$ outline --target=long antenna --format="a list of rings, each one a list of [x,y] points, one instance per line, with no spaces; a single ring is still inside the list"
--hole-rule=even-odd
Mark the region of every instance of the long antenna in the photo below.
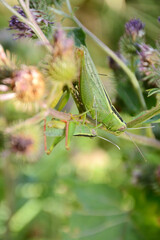
[[[112,144],[120,150],[120,147],[118,145],[107,139],[97,135],[97,137],[106,141]]]
[[[133,130],[140,129],[153,128],[156,126],[145,126],[143,127],[131,128],[126,128],[129,129]]]
[[[124,132],[130,139],[133,143],[140,154],[143,158],[146,163],[147,161],[144,155],[138,146],[133,140],[129,133],[128,132]]]

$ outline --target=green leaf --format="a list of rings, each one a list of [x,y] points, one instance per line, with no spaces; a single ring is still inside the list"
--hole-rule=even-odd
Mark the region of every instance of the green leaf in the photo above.
[[[81,28],[74,28],[74,29],[69,31],[68,34],[69,37],[72,36],[75,42],[75,45],[78,47],[82,46],[80,45],[85,45],[86,47],[85,40],[85,34]]]
[[[121,193],[115,189],[107,185],[103,185],[99,184],[95,185],[86,185],[81,186],[75,186],[75,190],[77,198],[79,203],[82,207],[80,211],[72,214],[70,221],[70,230],[71,228],[70,234],[65,234],[63,240],[71,239],[70,240],[74,239],[81,240],[79,239],[94,240],[104,240],[108,239],[111,240],[120,239],[131,240],[135,240],[139,239],[127,212],[123,210],[122,204],[123,202],[123,197]]]
[[[122,199],[121,193],[114,189],[106,185],[87,185],[89,186],[85,186],[81,187],[77,186],[76,187],[75,191],[78,198],[78,199],[85,209],[100,209],[104,211],[108,207],[111,211],[113,207],[114,208],[120,209],[120,203]],[[94,201],[91,201],[91,199],[94,199]]]
[[[156,94],[160,93],[160,89],[158,88],[151,88],[153,89],[149,89],[147,90],[148,94],[148,97],[153,96],[151,95]]]
[[[41,205],[42,205],[40,201],[36,200],[33,199],[28,201],[19,209],[18,210],[12,217],[9,224],[11,229],[11,230],[16,232],[20,231],[36,217],[40,212],[42,207]]]

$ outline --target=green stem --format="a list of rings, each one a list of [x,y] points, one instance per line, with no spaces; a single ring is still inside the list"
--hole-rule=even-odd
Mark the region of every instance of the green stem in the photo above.
[[[90,31],[77,19],[73,13],[69,0],[66,0],[67,6],[69,11],[72,16],[73,21],[81,28],[82,28],[84,32],[88,34],[105,52],[111,57],[113,58],[129,77],[132,84],[135,90],[136,91],[139,98],[139,100],[143,109],[147,109],[146,104],[144,100],[144,98],[141,91],[137,78],[136,78],[134,73],[130,70],[120,58],[107,46],[98,38]]]
[[[14,133],[17,130],[24,127],[25,126],[39,123],[41,121],[46,118],[49,114],[48,115],[48,111],[41,111],[41,112],[32,117],[22,121],[10,127],[10,126],[5,129],[5,133],[8,134]]]
[[[127,127],[130,128],[131,128],[139,124],[140,124],[145,121],[156,115],[160,113],[160,105],[159,105],[155,107],[150,110],[146,111],[142,115],[127,123]]]
[[[5,129],[5,133],[8,134],[10,134],[23,127],[29,125],[36,124],[40,122],[48,116],[50,115],[54,117],[55,118],[62,120],[68,121],[72,120],[72,115],[68,113],[60,112],[54,109],[48,109],[44,111],[42,111],[34,116],[25,120]],[[80,121],[82,121],[81,119]]]

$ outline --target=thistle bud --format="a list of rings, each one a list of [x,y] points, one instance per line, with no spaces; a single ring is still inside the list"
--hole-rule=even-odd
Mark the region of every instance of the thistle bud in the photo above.
[[[78,70],[77,63],[75,56],[75,52],[74,43],[73,39],[69,38],[67,38],[65,32],[61,29],[60,29],[55,32],[54,37],[53,51],[50,56],[49,55],[46,61],[45,60],[44,69],[45,73],[48,78],[54,81],[59,82],[63,82],[67,84],[69,84],[74,80],[77,78],[77,74]]]
[[[137,37],[140,38],[145,34],[144,30],[145,24],[144,24],[138,19],[131,19],[130,21],[125,24],[125,31],[126,35],[132,38],[134,42],[135,40],[136,42]]]
[[[138,46],[144,42],[144,38],[143,37],[145,33],[144,31],[144,27],[145,25],[138,19],[131,19],[130,21],[125,24],[125,34],[121,37],[120,42],[120,47],[121,53],[125,56],[131,56],[136,55],[137,57]]]
[[[32,66],[23,66],[23,68],[19,70],[14,72],[12,80],[13,80],[13,87],[12,85],[13,90],[16,94],[16,98],[20,101],[24,103],[33,103],[38,101],[43,97],[45,89],[44,79],[43,76],[37,68]]]
[[[41,130],[38,126],[32,125],[34,126],[26,127],[25,127],[19,130],[15,133],[10,136],[10,141],[9,139],[10,147],[10,151],[17,156],[15,157],[17,158],[24,159],[25,161],[32,162],[37,161],[40,156],[42,152],[43,134],[42,136]]]

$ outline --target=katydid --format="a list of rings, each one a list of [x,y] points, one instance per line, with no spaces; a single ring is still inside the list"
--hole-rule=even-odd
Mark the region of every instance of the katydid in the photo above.
[[[112,104],[110,99],[101,82],[99,76],[92,60],[87,49],[83,46],[77,49],[77,57],[80,58],[80,68],[79,81],[73,83],[73,88],[71,88],[71,91],[80,113],[84,114],[84,116],[86,112],[89,112],[93,120],[95,120],[106,128],[108,132],[117,135],[125,131],[126,127],[125,123],[122,119],[117,111]],[[66,125],[66,129],[65,134],[66,140],[65,144],[67,150],[69,147],[70,139],[74,135],[75,128],[75,123],[72,118],[70,120],[64,121]],[[83,129],[81,134],[77,134],[79,136],[89,136],[87,137],[96,136],[102,138],[97,135],[96,131],[93,131],[93,126],[92,126],[89,134],[86,130]],[[52,149],[64,136],[60,136],[54,139],[53,144],[48,152],[49,154]],[[116,144],[112,143],[117,147],[120,148]],[[109,142],[113,143],[106,139]]]
[[[86,47],[82,46],[82,47],[78,49],[77,54],[80,59],[81,59],[80,64],[80,71],[79,82],[75,83],[74,84],[74,89],[71,90],[74,98],[77,104],[77,106],[80,112],[86,111],[90,111],[89,112],[92,118],[93,119],[97,121],[106,127],[107,131],[113,134],[118,135],[123,132],[124,132],[127,127],[126,124],[121,117],[115,108],[112,104],[110,99],[107,93],[102,84],[94,64],[92,60]]]
[[[92,119],[96,120],[96,126],[97,122],[102,126],[106,128],[107,131],[115,135],[119,135],[127,129],[127,124],[123,120],[113,105],[103,85],[102,84],[94,64],[86,47],[82,45],[77,51],[77,55],[81,58],[80,65],[80,69],[79,82],[74,84],[74,89],[72,90],[72,94],[74,98],[77,103],[77,106],[81,112],[84,111],[89,111]],[[128,133],[127,134],[138,150],[144,159],[145,159],[141,151]],[[103,139],[109,141],[100,136],[97,136]],[[112,143],[115,145],[119,148],[116,144]]]
[[[70,89],[79,111],[83,116],[88,112],[91,116],[87,116],[91,122],[93,121],[99,124],[109,132],[115,135],[118,135],[124,132],[127,128],[127,124],[123,120],[115,108],[112,104],[110,99],[107,93],[102,84],[96,69],[92,60],[86,47],[83,46],[77,49],[77,58],[80,59],[80,71],[78,81],[74,82],[72,88]],[[86,122],[79,117],[81,115],[73,115],[60,112],[58,113],[62,116],[55,117],[64,121],[66,125],[65,135],[64,133],[59,136],[55,139],[51,148],[52,149],[60,140],[66,136],[66,147],[68,150],[69,146],[70,140],[73,135],[82,136],[95,137],[95,136],[99,137],[94,129],[93,124],[89,128],[90,133],[86,132],[86,130],[82,130],[80,134],[76,134],[77,130],[76,131],[77,126],[76,122],[81,123]],[[137,147],[142,156],[144,155],[141,152],[138,147]],[[80,124],[81,127],[86,125]],[[118,147],[115,143],[114,145]],[[109,140],[105,139],[106,140],[110,142]]]

